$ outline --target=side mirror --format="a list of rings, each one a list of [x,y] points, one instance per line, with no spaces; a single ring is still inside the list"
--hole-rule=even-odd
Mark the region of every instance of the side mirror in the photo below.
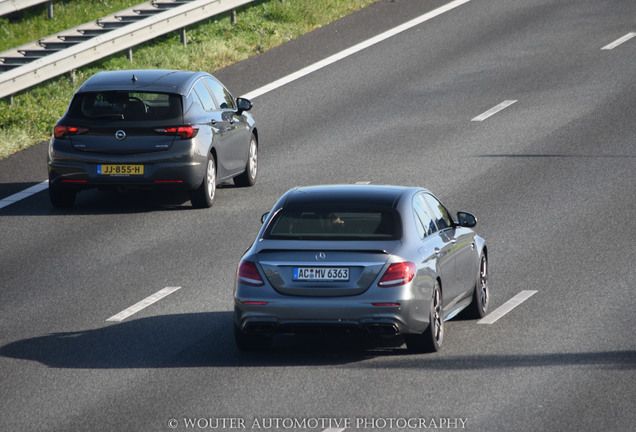
[[[235,101],[237,102],[238,112],[240,114],[245,111],[249,111],[253,106],[252,102],[248,99],[240,97]]]
[[[477,220],[476,218],[473,214],[466,212],[461,211],[457,213],[457,223],[459,226],[471,228],[476,226]]]
[[[266,220],[270,213],[271,212],[268,212],[264,213],[261,217],[261,223],[263,224]]]

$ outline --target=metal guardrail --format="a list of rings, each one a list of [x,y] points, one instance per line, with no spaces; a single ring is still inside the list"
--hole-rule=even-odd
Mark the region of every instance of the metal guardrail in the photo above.
[[[215,15],[237,8],[255,0],[153,0],[59,33],[29,44],[0,53],[0,98],[6,97],[47,80],[115,53],[120,52],[164,34],[180,29]]]
[[[2,16],[22,10],[30,7],[36,5],[43,3],[49,2],[52,0],[0,0],[0,16]]]

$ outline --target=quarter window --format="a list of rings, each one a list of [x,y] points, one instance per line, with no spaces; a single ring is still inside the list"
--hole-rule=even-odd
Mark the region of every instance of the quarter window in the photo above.
[[[441,230],[448,228],[453,226],[453,223],[447,210],[437,199],[432,196],[428,194],[424,194],[424,198],[430,209],[438,227]]]
[[[421,238],[425,237],[436,231],[436,227],[434,222],[427,208],[423,198],[421,194],[419,194],[414,198],[413,205],[416,221],[416,225]]]
[[[197,95],[198,95],[203,107],[207,111],[213,111],[217,109],[216,105],[212,96],[206,87],[200,79],[194,86],[194,89]]]
[[[225,110],[229,109],[232,110],[237,109],[233,98],[229,92],[217,81],[209,78],[204,78],[205,83],[212,93],[220,109]]]

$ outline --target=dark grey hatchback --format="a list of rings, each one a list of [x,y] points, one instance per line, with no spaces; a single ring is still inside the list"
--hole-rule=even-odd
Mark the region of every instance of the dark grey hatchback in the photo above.
[[[74,204],[77,192],[89,188],[112,189],[151,189],[188,191],[193,206],[200,208],[210,207],[214,201],[217,183],[232,179],[237,186],[251,186],[256,182],[258,163],[258,132],[254,120],[247,112],[253,105],[248,99],[233,97],[224,85],[209,73],[166,70],[125,70],[100,72],[88,79],[76,92],[65,115],[56,123],[48,154],[49,192],[52,204],[56,207],[70,207]]]

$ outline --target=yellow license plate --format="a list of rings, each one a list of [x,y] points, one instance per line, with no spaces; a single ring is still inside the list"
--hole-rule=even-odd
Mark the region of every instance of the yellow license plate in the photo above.
[[[119,175],[123,176],[134,175],[144,175],[144,165],[115,165],[110,164],[106,165],[97,165],[97,175]]]

